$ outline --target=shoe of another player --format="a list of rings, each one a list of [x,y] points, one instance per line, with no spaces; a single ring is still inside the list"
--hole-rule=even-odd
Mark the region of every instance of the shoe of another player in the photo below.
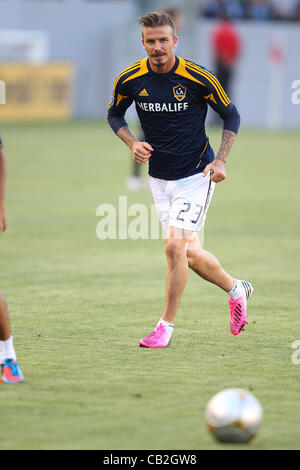
[[[245,329],[245,325],[248,323],[247,318],[247,301],[251,296],[254,289],[251,284],[247,281],[241,281],[243,285],[245,292],[242,296],[235,300],[231,298],[229,299],[230,317],[230,325],[232,335],[237,335]]]
[[[166,329],[163,325],[162,323],[159,323],[155,329],[147,336],[144,338],[139,342],[140,346],[150,348],[164,348],[170,345],[171,343],[171,338],[168,334]]]
[[[16,383],[23,382],[24,378],[19,365],[15,360],[11,359],[6,359],[4,363],[1,367],[2,371],[1,382],[6,383]]]

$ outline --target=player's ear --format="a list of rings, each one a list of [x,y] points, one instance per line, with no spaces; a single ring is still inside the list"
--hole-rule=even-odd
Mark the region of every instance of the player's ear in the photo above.
[[[178,43],[178,37],[176,36],[175,35],[173,39],[174,43],[174,47],[176,47]]]

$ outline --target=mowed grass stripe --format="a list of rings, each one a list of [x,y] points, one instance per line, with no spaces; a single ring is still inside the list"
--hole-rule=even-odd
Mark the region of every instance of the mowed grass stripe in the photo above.
[[[208,214],[205,235],[205,248],[217,256],[225,268],[236,277],[249,279],[256,289],[249,305],[249,324],[244,333],[235,338],[229,332],[228,296],[190,272],[176,321],[172,347],[162,351],[151,351],[138,348],[138,341],[153,328],[163,310],[166,263],[162,241],[139,240],[101,241],[96,238],[96,207],[103,202],[117,204],[119,195],[127,194],[125,181],[132,166],[128,150],[102,122],[71,122],[64,124],[3,125],[1,131],[8,158],[7,208],[8,230],[0,239],[1,260],[0,289],[7,296],[17,354],[25,376],[25,383],[15,387],[0,386],[2,423],[0,434],[0,449],[215,449],[232,448],[215,443],[207,431],[204,419],[204,409],[210,397],[222,389],[237,386],[251,390],[263,404],[265,418],[261,432],[250,445],[250,449],[299,448],[298,399],[300,367],[292,364],[292,341],[300,339],[299,298],[299,196],[296,175],[300,165],[295,149],[299,147],[299,133],[267,133],[260,131],[241,131],[229,158],[226,181],[217,186]],[[128,193],[128,204],[139,202],[152,205],[151,192]],[[292,165],[294,174],[284,170],[282,148]],[[216,150],[221,131],[207,131]]]

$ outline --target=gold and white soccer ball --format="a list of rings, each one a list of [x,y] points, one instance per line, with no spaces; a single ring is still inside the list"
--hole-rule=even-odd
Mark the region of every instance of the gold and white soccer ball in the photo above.
[[[220,442],[233,443],[247,443],[257,434],[261,425],[263,418],[263,412],[262,407],[254,395],[247,391],[236,388],[223,390],[213,396],[207,405],[205,413],[205,418],[209,429],[215,438]]]

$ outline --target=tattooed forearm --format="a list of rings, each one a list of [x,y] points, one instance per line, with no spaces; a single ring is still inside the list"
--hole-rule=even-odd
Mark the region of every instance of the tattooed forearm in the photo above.
[[[224,130],[222,135],[222,139],[219,151],[215,159],[220,160],[225,164],[229,153],[232,146],[234,142],[236,137],[236,133],[233,132],[228,130]]]
[[[117,133],[117,136],[126,143],[127,146],[131,149],[132,143],[138,140],[132,135],[132,134],[127,126],[119,129]]]

